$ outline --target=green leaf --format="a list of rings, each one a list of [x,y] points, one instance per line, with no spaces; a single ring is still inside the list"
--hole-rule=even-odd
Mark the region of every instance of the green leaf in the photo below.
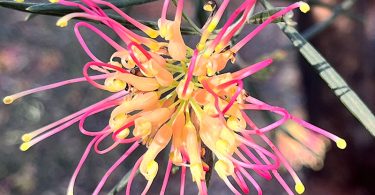
[[[44,15],[59,16],[63,16],[67,14],[72,12],[79,11],[78,9],[60,5],[48,3],[19,3],[12,1],[8,1],[0,0],[0,7],[4,7],[21,11],[31,13],[35,16],[35,14]],[[112,0],[111,2],[115,5],[119,7],[123,8],[148,2],[154,1],[156,0]],[[109,17],[115,20],[126,27],[130,29],[138,29],[123,18],[117,15],[108,14]],[[181,27],[181,32],[184,34],[200,34],[195,30],[188,27]],[[152,21],[138,21],[156,30],[158,27],[157,23]],[[89,21],[98,23],[100,22],[81,18],[79,20]],[[102,8],[107,8],[106,6]]]
[[[330,88],[346,107],[362,124],[374,137],[375,135],[375,117],[374,115],[359,97],[348,85],[345,81],[321,54],[293,27],[280,23],[278,25],[280,28],[291,41],[296,48],[298,48],[300,52],[304,57],[310,64],[319,74],[322,79],[327,83]],[[261,0],[262,4],[268,9],[272,9],[274,7],[265,0]]]
[[[0,6],[12,9],[29,12],[43,14],[51,14],[64,15],[68,13],[76,12],[80,12],[81,10],[79,8],[75,7],[65,6],[55,3],[33,3],[25,2],[19,3],[14,1],[4,0],[0,0]],[[157,1],[155,0],[108,0],[108,2],[110,2],[114,5],[119,8],[124,8],[136,5],[138,5],[150,2]],[[109,9],[107,6],[103,5],[98,5],[103,9]],[[75,1],[79,3],[81,1]]]
[[[129,180],[130,175],[132,170],[128,171],[125,175],[120,181],[118,184],[116,184],[108,194],[109,195],[115,195],[124,189],[127,184]],[[136,173],[136,176],[139,172],[139,168]]]
[[[254,24],[261,24],[265,21],[272,15],[278,12],[284,8],[282,7],[279,7],[271,9],[262,11],[255,14],[251,16],[248,22]],[[283,16],[273,21],[273,23],[285,22],[287,16]]]
[[[0,0],[0,7],[3,7],[12,9],[17,10],[24,11],[29,7],[34,5],[38,5],[35,3],[18,3],[14,1],[8,1]]]
[[[77,12],[81,11],[79,8],[66,6],[55,3],[41,3],[28,7],[27,10],[34,13],[64,13],[64,14],[73,12]],[[127,7],[146,3],[151,2],[156,0],[111,0],[110,2],[114,5],[119,8],[123,8]],[[109,9],[107,6],[103,5],[98,5],[103,9]]]
[[[24,22],[25,21],[28,21],[37,16],[39,15],[33,13],[29,13],[25,18]]]

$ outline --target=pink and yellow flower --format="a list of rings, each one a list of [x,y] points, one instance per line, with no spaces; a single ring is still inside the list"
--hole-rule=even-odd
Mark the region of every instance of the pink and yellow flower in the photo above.
[[[260,195],[263,191],[252,175],[256,174],[268,180],[275,177],[288,194],[294,194],[279,173],[281,165],[289,172],[295,183],[296,193],[303,193],[304,187],[301,181],[286,159],[267,136],[267,132],[274,131],[280,126],[291,121],[315,133],[320,134],[336,142],[337,146],[343,150],[346,146],[346,142],[340,138],[292,115],[283,108],[267,104],[249,95],[243,88],[243,79],[270,65],[273,60],[267,59],[235,72],[221,73],[230,61],[235,62],[235,54],[248,42],[274,20],[299,7],[303,13],[309,10],[308,4],[298,1],[273,15],[234,45],[229,45],[232,38],[245,23],[256,0],[246,0],[234,11],[221,29],[214,31],[231,0],[224,0],[222,4],[216,7],[211,4],[206,4],[205,9],[213,12],[212,17],[201,30],[201,37],[195,49],[186,45],[180,30],[184,0],[178,1],[174,20],[168,20],[166,16],[170,0],[165,0],[161,16],[158,22],[159,29],[155,30],[137,21],[109,2],[102,0],[82,0],[82,4],[65,0],[53,1],[63,5],[81,8],[82,12],[68,14],[58,20],[57,26],[66,27],[72,18],[84,18],[100,22],[112,30],[121,38],[122,42],[117,43],[93,25],[85,22],[76,23],[74,29],[79,42],[92,60],[83,67],[83,77],[64,81],[11,95],[4,98],[4,103],[9,104],[21,97],[34,93],[78,82],[87,82],[99,89],[109,91],[112,95],[88,107],[46,126],[22,136],[23,144],[19,147],[23,152],[48,137],[62,131],[75,123],[79,123],[79,130],[85,135],[92,137],[71,179],[68,189],[68,194],[73,194],[73,187],[78,174],[92,148],[99,154],[104,154],[124,144],[131,144],[130,148],[119,158],[107,172],[97,186],[93,194],[99,193],[110,174],[140,146],[147,147],[147,151],[137,161],[130,176],[125,194],[130,194],[131,184],[138,169],[148,182],[142,194],[146,194],[159,171],[159,166],[155,159],[162,150],[168,150],[170,154],[164,181],[161,187],[161,194],[165,193],[172,166],[181,167],[181,194],[184,193],[185,174],[188,167],[200,194],[207,194],[205,175],[212,168],[234,194],[249,193],[250,189],[246,181],[250,182]],[[83,27],[92,31],[102,38],[116,50],[107,63],[99,60],[88,47],[80,32]],[[107,127],[99,131],[88,131],[84,125],[87,118],[95,114],[112,109]],[[247,113],[256,111],[268,111],[280,116],[279,120],[259,128]],[[142,35],[135,33],[109,17],[98,5],[107,6],[141,31]],[[207,149],[211,150],[216,160],[211,167],[202,157]],[[111,137],[114,144],[103,150],[99,150],[99,145],[106,137]],[[93,76],[88,75],[90,68],[100,73]],[[156,41],[158,35],[166,41]],[[237,187],[231,183],[229,177],[235,181]],[[101,85],[97,80],[105,80]]]

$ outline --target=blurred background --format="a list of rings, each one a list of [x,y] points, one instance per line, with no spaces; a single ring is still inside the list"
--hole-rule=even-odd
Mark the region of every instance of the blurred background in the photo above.
[[[247,80],[247,89],[256,97],[274,105],[285,107],[294,114],[347,140],[349,146],[344,150],[340,150],[323,138],[289,123],[272,135],[281,150],[298,172],[306,187],[306,195],[368,195],[375,194],[375,146],[374,137],[351,115],[334,94],[296,50],[292,48],[289,40],[275,24],[269,27],[242,49],[237,60],[237,68],[254,63],[265,57],[271,57],[276,60],[271,67]],[[23,134],[48,124],[102,99],[109,95],[84,83],[68,86],[22,98],[11,105],[0,105],[0,195],[17,194],[40,194],[44,195],[65,194],[69,180],[84,150],[90,139],[80,134],[78,126],[74,125],[66,130],[39,143],[26,152],[19,151],[20,138]],[[56,17],[48,16],[37,16],[25,21],[26,13],[0,8],[0,93],[1,97],[32,88],[67,79],[80,77],[83,65],[90,60],[78,44],[73,31],[73,22],[66,28],[55,27]],[[375,2],[368,0],[311,0],[312,10],[309,14],[302,15],[295,13],[294,18],[298,23],[297,28],[310,38],[311,42],[343,77],[373,112],[375,107]],[[90,194],[106,171],[128,147],[125,146],[106,155],[99,155],[91,153],[77,180],[75,190],[76,194]],[[160,15],[162,0],[128,8],[128,13],[136,18],[155,21]],[[92,33],[84,32],[84,37],[97,56],[104,61],[108,60],[114,50]],[[110,191],[135,163],[137,156],[132,155],[108,180],[103,190],[103,195]],[[229,194],[228,188],[214,173],[209,188],[210,194]],[[283,190],[275,180],[269,182],[258,180],[263,188],[265,194],[282,194]],[[88,128],[101,129],[107,122],[109,113],[96,115],[88,121]],[[179,193],[179,172],[173,175],[168,188],[170,195]],[[158,179],[154,183],[150,194],[158,194],[164,173],[165,163],[159,169]],[[185,11],[194,17],[199,11],[194,1],[186,1]],[[143,189],[146,181],[139,175],[133,185],[134,192]],[[186,194],[197,194],[196,188],[187,178]],[[265,123],[273,119],[270,115],[260,114],[257,118]],[[196,39],[187,35],[188,45],[196,45]],[[273,4],[279,6],[288,5],[289,1],[274,1]],[[338,9],[345,3],[354,3],[348,10]],[[241,1],[232,1],[229,10],[233,10]],[[314,145],[308,149],[304,144],[313,140]],[[246,26],[242,34],[250,32],[253,27]],[[292,184],[288,174],[283,174],[287,181]],[[160,157],[159,161],[165,161],[166,155]],[[320,25],[319,31],[310,31]],[[170,8],[171,17],[175,8]],[[201,20],[194,18],[199,25]],[[113,33],[107,32],[113,37]]]

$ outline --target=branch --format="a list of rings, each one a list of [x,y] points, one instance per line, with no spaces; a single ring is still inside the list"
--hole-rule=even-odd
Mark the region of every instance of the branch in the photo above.
[[[295,28],[281,23],[277,23],[279,27],[291,41],[293,43],[294,47],[298,48],[300,52],[313,68],[318,72],[320,76],[328,85],[328,86],[346,107],[362,124],[374,137],[375,135],[375,116],[358,96],[348,85],[345,81],[327,61]],[[268,0],[261,0],[264,7],[268,9],[272,9],[274,7],[266,1]],[[356,1],[354,0],[347,0],[350,1]]]

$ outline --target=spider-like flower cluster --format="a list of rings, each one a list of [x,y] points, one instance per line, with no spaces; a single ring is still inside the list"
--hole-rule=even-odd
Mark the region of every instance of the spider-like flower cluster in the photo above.
[[[246,179],[253,185],[258,194],[262,194],[262,189],[253,177],[254,173],[266,179],[276,178],[288,194],[294,194],[277,170],[282,165],[291,175],[295,183],[295,190],[299,193],[303,193],[304,187],[298,176],[281,153],[267,136],[267,132],[275,130],[287,121],[292,121],[316,133],[321,134],[336,142],[338,147],[343,149],[347,146],[344,140],[296,117],[283,108],[267,104],[249,95],[243,88],[243,79],[270,65],[273,60],[267,59],[235,72],[222,73],[229,61],[235,62],[235,54],[256,35],[274,20],[279,18],[296,8],[304,12],[309,11],[309,6],[303,2],[294,3],[271,16],[237,43],[231,45],[232,38],[245,24],[256,2],[255,0],[246,0],[230,14],[229,18],[220,29],[216,30],[220,20],[230,1],[225,0],[219,5],[210,0],[203,8],[212,14],[200,32],[201,36],[199,42],[192,48],[186,45],[180,30],[183,11],[184,0],[178,0],[174,20],[166,19],[170,0],[165,0],[161,16],[158,22],[158,30],[153,29],[137,21],[109,2],[102,0],[84,0],[80,3],[64,0],[54,1],[62,5],[81,8],[82,12],[68,14],[58,20],[57,26],[66,27],[72,18],[82,18],[100,22],[115,32],[122,42],[116,42],[96,27],[86,22],[76,22],[74,29],[79,42],[92,60],[83,67],[83,77],[60,82],[15,94],[4,98],[4,103],[8,104],[23,96],[73,83],[86,81],[99,89],[114,93],[107,98],[60,120],[22,136],[24,142],[19,148],[24,151],[46,138],[57,133],[78,122],[82,134],[93,137],[73,175],[68,190],[68,194],[73,194],[73,186],[79,172],[92,147],[99,154],[104,154],[124,144],[132,144],[129,148],[108,171],[96,187],[94,194],[99,193],[109,175],[139,146],[147,147],[147,151],[139,157],[130,176],[125,194],[130,194],[131,184],[138,169],[148,182],[142,194],[146,194],[159,170],[155,159],[162,150],[168,149],[170,154],[163,184],[161,188],[161,194],[165,193],[172,166],[179,166],[181,170],[181,193],[183,194],[186,171],[188,167],[200,194],[207,194],[205,180],[207,171],[213,169],[231,190],[236,194],[249,193],[250,189],[247,184]],[[116,50],[108,62],[100,61],[89,49],[80,32],[81,28],[89,29],[98,35]],[[112,109],[108,124],[105,128],[99,131],[90,131],[85,128],[85,120],[92,115]],[[267,111],[279,115],[280,119],[263,127],[258,127],[247,113],[254,111]],[[135,33],[108,16],[101,7],[106,6],[144,33],[143,35]],[[106,137],[112,137],[113,145],[101,151],[98,146]],[[205,162],[205,156],[212,152],[215,161],[212,166]],[[91,68],[99,73],[91,77],[88,73]],[[233,178],[238,188],[230,182],[229,177]],[[159,35],[164,41],[156,40]],[[102,85],[97,80],[104,80]]]

